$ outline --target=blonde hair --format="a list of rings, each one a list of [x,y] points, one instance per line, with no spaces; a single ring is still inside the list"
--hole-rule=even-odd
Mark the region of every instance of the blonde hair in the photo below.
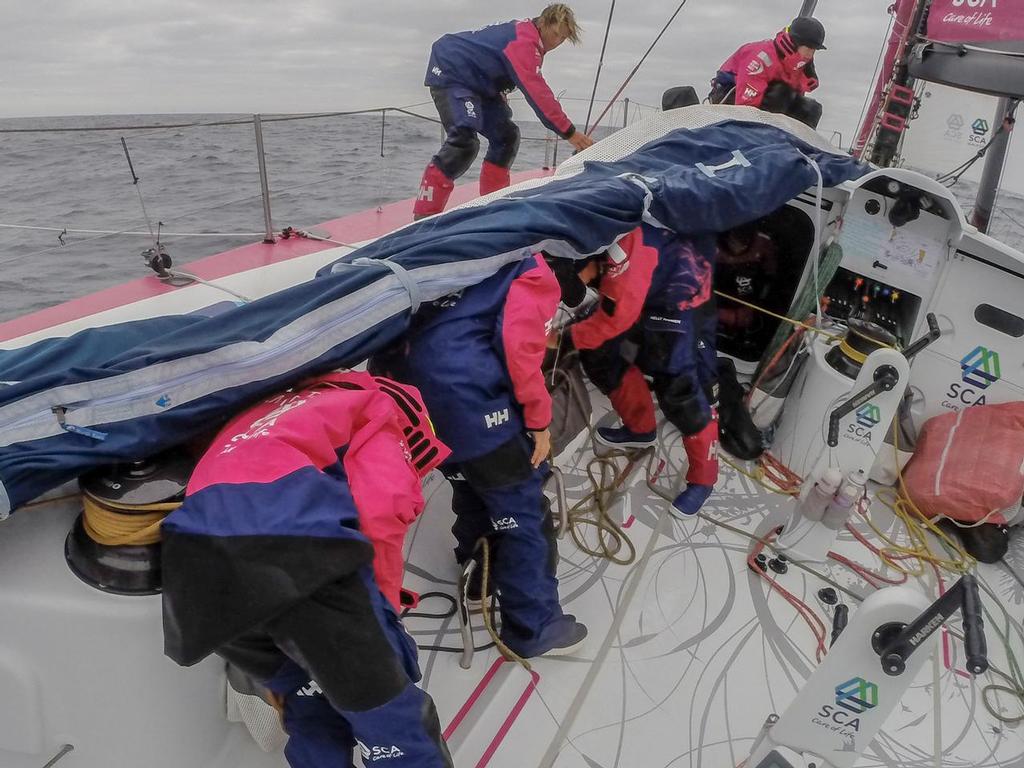
[[[554,3],[547,6],[538,18],[539,26],[564,30],[566,39],[575,45],[579,43],[582,30],[575,17],[573,10],[567,5],[563,3]]]

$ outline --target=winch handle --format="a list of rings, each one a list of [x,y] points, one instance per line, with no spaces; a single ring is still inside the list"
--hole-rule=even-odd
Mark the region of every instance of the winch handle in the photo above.
[[[926,316],[926,321],[929,329],[927,333],[907,347],[903,354],[909,360],[911,359],[929,345],[938,339],[942,335],[935,314],[929,312]]]
[[[987,646],[982,616],[980,595],[976,577],[971,574],[966,574],[963,578],[963,592],[961,610],[963,622],[965,657],[967,669],[974,675],[982,674],[988,669]]]
[[[890,365],[880,365],[874,374],[874,380],[868,387],[853,395],[846,401],[831,412],[829,418],[827,437],[827,445],[833,448],[838,446],[839,438],[839,424],[841,419],[866,403],[879,394],[894,389],[899,381],[899,375],[896,369]]]
[[[981,604],[977,581],[973,574],[964,574],[957,582],[908,625],[897,623],[879,627],[875,634],[875,642],[881,643],[883,647],[876,647],[880,657],[883,671],[890,676],[897,676],[904,673],[907,659],[946,621],[958,610],[962,613],[966,662],[967,670],[976,676],[988,670],[987,647],[981,613]],[[894,632],[884,633],[886,628],[891,628]]]

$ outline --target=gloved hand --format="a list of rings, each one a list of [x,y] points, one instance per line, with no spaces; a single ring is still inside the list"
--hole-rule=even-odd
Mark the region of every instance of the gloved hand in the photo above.
[[[810,92],[814,90],[818,87],[819,84],[813,60],[804,67],[804,73],[806,80],[806,92]]]

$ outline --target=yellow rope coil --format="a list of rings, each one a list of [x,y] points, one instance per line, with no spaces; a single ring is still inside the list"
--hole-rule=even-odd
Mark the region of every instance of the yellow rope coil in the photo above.
[[[858,351],[851,346],[845,338],[840,343],[840,349],[843,354],[850,359],[858,363],[862,364],[866,362],[868,355]]]
[[[100,499],[85,491],[82,497],[84,506],[83,525],[88,536],[97,543],[106,546],[144,546],[158,543],[161,539],[160,528],[165,516],[180,506],[180,502],[168,502],[135,506],[118,504]]]

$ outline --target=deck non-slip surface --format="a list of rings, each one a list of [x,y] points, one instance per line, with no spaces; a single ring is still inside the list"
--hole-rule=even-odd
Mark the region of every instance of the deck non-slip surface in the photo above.
[[[425,684],[437,703],[444,727],[472,699],[473,735],[453,743],[458,766],[557,766],[563,768],[657,767],[730,768],[742,763],[767,716],[783,712],[815,667],[816,641],[793,607],[771,592],[769,583],[751,574],[745,562],[753,539],[715,524],[717,520],[762,537],[784,521],[792,502],[724,465],[719,487],[700,518],[681,518],[669,512],[669,505],[647,486],[643,466],[633,474],[616,514],[637,550],[635,562],[619,566],[581,553],[568,536],[561,541],[559,573],[564,608],[589,625],[589,640],[575,657],[533,660],[537,688],[530,693],[526,672],[507,663],[494,674],[495,650],[478,652],[471,670],[460,669],[456,653],[432,651],[421,654]],[[990,673],[974,681],[962,670],[960,641],[946,635],[933,663],[927,664],[858,765],[922,768],[938,765],[1016,768],[1024,764],[1024,733],[991,717],[981,703],[981,687],[998,680]],[[437,590],[453,594],[456,571],[452,557],[447,487],[439,484],[411,540],[407,586],[422,592]],[[1020,654],[1023,589],[1002,566],[980,566],[979,574],[999,596],[1011,616],[1014,649]],[[792,565],[777,583],[806,602],[831,630],[832,609],[816,593],[828,583]],[[406,623],[421,645],[460,646],[457,620],[412,618]],[[557,462],[566,475],[570,504],[590,488],[585,465],[592,455],[588,447],[578,459]],[[834,550],[868,568],[894,577],[869,550],[844,531]],[[835,562],[811,566],[857,595],[866,596],[874,588],[846,567]],[[668,487],[679,476],[681,452],[676,435],[664,433],[658,454],[669,459],[657,482]],[[876,501],[870,511],[877,525],[899,541],[905,533],[884,505]],[[988,628],[990,659],[1000,669],[1008,668],[1003,642]],[[933,577],[909,580],[928,595],[937,594]],[[1020,702],[995,696],[1007,717],[1019,712]],[[419,610],[443,612],[449,602],[432,598]],[[840,592],[840,598],[855,612],[858,601]],[[475,689],[488,672],[492,674],[482,694]],[[489,640],[481,625],[476,634],[480,646]],[[994,616],[1004,614],[986,597]],[[866,524],[858,523],[864,535],[873,536]],[[595,544],[596,529],[585,534]]]

